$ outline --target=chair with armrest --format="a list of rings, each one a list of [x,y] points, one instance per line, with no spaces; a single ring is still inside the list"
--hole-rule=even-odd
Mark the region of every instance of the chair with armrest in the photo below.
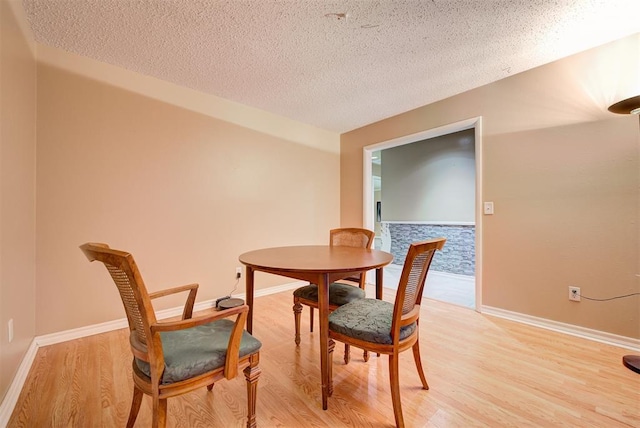
[[[365,298],[366,272],[361,272],[355,276],[346,278],[337,282],[329,284],[329,310],[332,311],[345,304],[355,300]],[[310,331],[313,332],[314,316],[314,308],[318,308],[318,286],[313,284],[298,288],[294,292],[293,307],[295,322],[295,344],[300,345],[300,323],[302,304],[310,307]],[[341,246],[358,247],[370,249],[374,240],[375,234],[372,230],[357,228],[339,228],[330,230],[330,246]],[[349,345],[345,345],[344,361],[348,364],[350,357]],[[365,349],[363,357],[368,362],[368,353]]]
[[[423,389],[429,389],[421,362],[419,344],[419,328],[420,306],[426,277],[435,252],[442,249],[446,240],[440,238],[411,244],[403,268],[394,304],[376,299],[360,299],[339,307],[329,315],[329,335],[330,339],[329,350],[329,372],[331,377],[332,365],[333,340],[371,351],[389,355],[390,386],[396,427],[404,427],[401,405],[398,374],[399,370],[398,362],[400,353],[411,348]]]
[[[244,369],[247,386],[248,408],[246,424],[248,428],[257,426],[255,416],[257,383],[260,372],[258,365],[261,343],[244,330],[248,309],[247,305],[192,318],[198,284],[186,285],[152,293],[148,293],[133,257],[130,253],[109,248],[105,243],[86,243],[80,247],[89,261],[99,261],[104,264],[118,288],[126,312],[130,333],[130,345],[133,356],[133,372],[134,390],[127,426],[132,428],[137,417],[144,394],[151,395],[153,403],[153,427],[165,427],[167,416],[167,398],[180,395],[205,386],[211,391],[215,382],[223,378],[231,379],[236,377],[240,369]],[[188,292],[181,320],[160,322],[156,318],[151,300],[180,292]],[[225,319],[235,315],[235,321]]]

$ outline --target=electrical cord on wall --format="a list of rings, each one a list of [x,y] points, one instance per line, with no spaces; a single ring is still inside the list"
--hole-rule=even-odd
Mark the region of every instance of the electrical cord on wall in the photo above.
[[[617,296],[609,298],[600,299],[588,297],[585,296],[580,294],[578,296],[581,298],[594,301],[607,301],[624,298],[633,296],[638,295],[640,295],[640,292],[635,292],[637,293],[633,293],[625,295]]]
[[[231,292],[227,295],[223,297],[216,299],[215,306],[217,309],[220,305],[220,303],[226,300],[231,299],[231,297],[236,290],[238,286],[240,279],[241,275],[237,273],[236,278],[236,282]]]
[[[233,295],[233,294],[236,290],[238,286],[240,278],[241,277],[237,276],[236,282],[233,289],[232,290],[229,294],[229,296]]]
[[[579,297],[587,300],[596,301],[607,301],[624,298],[633,296],[640,295],[640,291],[635,293],[627,294],[626,295],[616,296],[609,298],[600,299],[588,297],[584,296],[585,295],[578,294]],[[637,277],[640,277],[640,274],[636,274]]]

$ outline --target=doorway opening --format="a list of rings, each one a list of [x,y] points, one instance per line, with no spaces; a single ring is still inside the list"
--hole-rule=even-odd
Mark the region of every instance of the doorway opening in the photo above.
[[[440,257],[440,266],[432,265],[425,289],[425,297],[432,298],[479,310],[481,306],[482,274],[482,155],[481,116],[437,128],[364,147],[363,152],[363,226],[377,232],[375,246],[394,254],[394,264],[385,268],[384,287],[394,288],[397,283],[409,242],[444,235],[449,239],[449,251],[457,254]],[[388,160],[386,180],[380,172],[385,156]],[[383,186],[386,192],[382,198],[380,190]],[[417,159],[426,158],[425,164]],[[471,167],[464,170],[464,164]],[[461,147],[466,144],[472,147]]]

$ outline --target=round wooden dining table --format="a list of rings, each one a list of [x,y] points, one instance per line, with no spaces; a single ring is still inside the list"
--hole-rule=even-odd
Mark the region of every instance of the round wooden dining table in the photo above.
[[[341,246],[316,245],[312,246],[297,246],[266,248],[248,252],[239,256],[239,261],[246,266],[246,297],[249,310],[247,321],[247,332],[252,333],[253,320],[254,272],[259,271],[310,282],[318,285],[318,302],[320,334],[322,401],[323,409],[327,409],[328,398],[332,392],[329,359],[329,345],[333,346],[333,341],[329,342],[328,322],[329,308],[329,295],[328,288],[331,283],[351,276],[355,273],[376,269],[376,298],[382,299],[383,275],[383,267],[392,262],[393,256],[389,253],[380,250]]]

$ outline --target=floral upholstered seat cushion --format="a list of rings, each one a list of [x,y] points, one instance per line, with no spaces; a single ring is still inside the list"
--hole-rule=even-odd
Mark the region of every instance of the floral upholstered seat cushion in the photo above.
[[[234,325],[233,321],[226,319],[217,321],[183,330],[164,332],[160,333],[165,361],[165,369],[162,379],[162,384],[169,384],[199,375],[223,366],[226,358],[230,335]],[[240,357],[253,353],[260,349],[262,343],[247,332],[243,331],[239,353]],[[136,358],[136,363],[142,372],[150,376],[149,364]]]
[[[329,329],[344,335],[350,337],[374,343],[385,344],[392,344],[391,332],[391,328],[394,305],[392,303],[375,299],[361,299],[342,306],[334,311],[329,315]],[[416,324],[415,322],[400,329],[400,341],[411,335],[416,330]]]
[[[341,306],[356,300],[365,298],[366,294],[364,290],[356,286],[338,283],[331,283],[329,289],[329,301],[330,305]],[[318,302],[318,289],[317,285],[312,284],[296,289],[293,294],[296,297]]]

